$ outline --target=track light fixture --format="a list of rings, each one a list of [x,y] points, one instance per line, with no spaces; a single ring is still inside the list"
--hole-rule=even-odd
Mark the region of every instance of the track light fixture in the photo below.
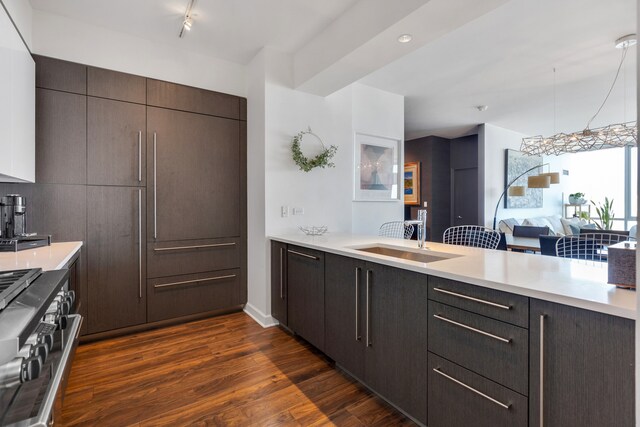
[[[186,31],[190,31],[192,27],[193,23],[193,15],[192,13],[196,0],[189,0],[184,16],[179,34],[179,38],[183,38],[186,33]]]

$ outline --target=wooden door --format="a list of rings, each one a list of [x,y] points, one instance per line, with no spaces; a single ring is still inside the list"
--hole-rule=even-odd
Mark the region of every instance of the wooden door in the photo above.
[[[145,186],[146,178],[146,106],[100,98],[88,97],[87,106],[87,177],[89,185]]]
[[[88,256],[89,334],[140,324],[146,322],[146,296],[143,288],[145,283],[145,251],[143,246],[145,241],[144,229],[145,190],[140,188],[123,187],[87,186],[87,217],[88,233],[87,252]]]
[[[365,277],[366,271],[365,262],[351,258],[330,254],[325,254],[325,353],[346,370],[356,377],[364,381],[365,309]]]
[[[370,387],[401,409],[410,414],[422,423],[426,424],[427,414],[427,298],[428,288],[426,275],[381,265],[367,263],[368,282],[365,292],[369,307],[368,317],[365,312],[365,381]]]
[[[530,299],[530,342],[529,425],[533,427],[543,426],[547,427],[628,426],[635,426],[634,389],[634,321],[604,314],[548,302]]]
[[[273,241],[271,243],[271,313],[272,317],[279,321],[282,326],[287,326],[287,285],[286,281],[287,277],[287,245],[284,243]]]
[[[147,107],[148,205],[148,236],[151,241],[170,241],[240,236],[240,121],[153,107]]]
[[[287,249],[287,281],[288,313],[287,318],[289,328],[320,350],[324,350],[324,340],[325,336],[324,321],[324,253],[306,248],[289,245]]]
[[[478,178],[478,168],[467,168],[465,169],[452,169],[452,188],[453,192],[452,199],[452,212],[453,216],[452,225],[479,225],[478,212],[478,186],[477,182]]]

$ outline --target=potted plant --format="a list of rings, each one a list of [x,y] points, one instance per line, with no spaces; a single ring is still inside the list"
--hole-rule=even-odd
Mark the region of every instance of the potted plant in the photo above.
[[[581,205],[585,203],[586,203],[586,199],[584,199],[585,194],[581,192],[577,192],[569,195],[569,203],[575,205]]]
[[[596,227],[600,230],[611,230],[613,225],[613,219],[615,215],[612,209],[613,199],[609,200],[606,196],[604,203],[597,204],[591,200],[591,202],[595,207],[600,221],[595,221]]]

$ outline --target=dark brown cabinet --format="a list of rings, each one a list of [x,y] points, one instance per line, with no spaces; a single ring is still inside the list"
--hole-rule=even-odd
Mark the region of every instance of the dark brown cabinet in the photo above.
[[[530,308],[530,410],[529,425],[550,427],[557,426],[569,427],[606,426],[635,426],[634,375],[635,371],[634,330],[634,321],[604,314],[539,300],[531,299]]]
[[[142,105],[93,97],[87,97],[87,175],[88,185],[144,186],[146,181],[146,107]]]
[[[326,351],[336,362],[392,403],[422,423],[426,423],[427,397],[427,276],[399,269],[339,256],[326,254],[325,308]]]
[[[123,187],[89,186],[87,190],[88,266],[88,282],[89,304],[88,327],[89,334],[140,324],[146,322],[146,294],[145,289],[146,277],[144,244],[145,240],[145,190],[140,188]]]
[[[95,67],[88,67],[87,72],[87,94],[91,96],[111,99],[141,104],[145,104],[146,100],[146,79],[143,77],[114,71]]]
[[[72,184],[86,184],[86,131],[87,121],[85,96],[45,89],[36,89],[36,183]]]
[[[38,55],[34,55],[36,67],[36,87],[86,95],[87,91],[87,67],[84,65]]]
[[[287,295],[287,245],[281,242],[271,241],[271,316],[277,320],[282,326],[287,326],[288,322],[287,315],[287,304],[288,300]]]
[[[289,328],[319,349],[324,350],[325,331],[324,326],[325,313],[324,296],[324,253],[310,249],[289,245],[287,249],[287,320]]]
[[[153,242],[230,237],[240,236],[240,121],[160,108],[147,107],[148,203],[148,239]]]

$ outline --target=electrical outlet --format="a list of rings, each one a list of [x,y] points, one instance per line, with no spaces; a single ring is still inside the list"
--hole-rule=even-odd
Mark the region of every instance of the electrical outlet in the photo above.
[[[428,207],[428,202],[426,201],[423,202],[423,207],[426,208]]]
[[[281,217],[284,218],[288,217],[289,211],[289,210],[288,206],[281,206]]]
[[[304,208],[300,208],[294,207],[293,210],[293,215],[304,215]]]

